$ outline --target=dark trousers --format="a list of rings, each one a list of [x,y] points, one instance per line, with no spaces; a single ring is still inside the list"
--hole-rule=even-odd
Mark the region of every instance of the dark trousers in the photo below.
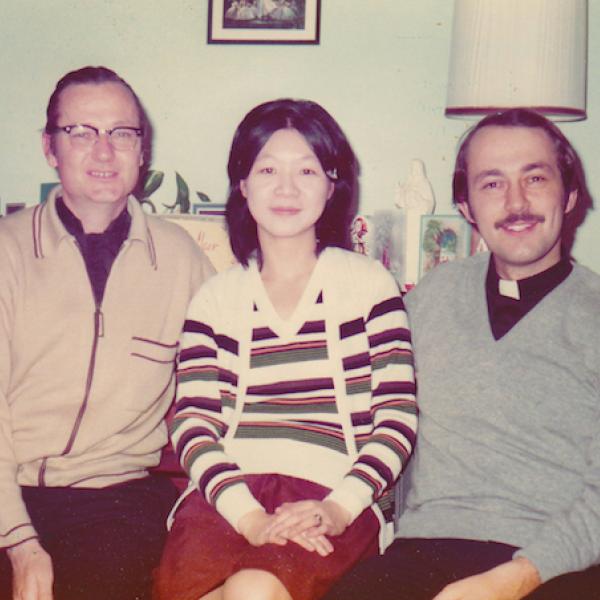
[[[360,563],[327,593],[323,600],[430,600],[449,583],[485,571],[510,560],[517,548],[502,543],[454,539],[397,539],[384,554]],[[586,571],[564,575],[551,580],[527,596],[527,600],[600,600],[600,567],[594,567]]]
[[[54,600],[145,600],[150,598],[152,570],[158,565],[166,536],[166,517],[177,496],[177,491],[168,479],[160,476],[152,476],[100,489],[22,487],[22,495],[41,544],[51,557],[54,571]],[[11,599],[11,567],[6,552],[0,552],[0,600]]]

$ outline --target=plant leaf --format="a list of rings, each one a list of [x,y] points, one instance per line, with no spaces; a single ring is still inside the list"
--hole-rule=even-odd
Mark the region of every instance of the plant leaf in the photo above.
[[[164,176],[164,172],[153,170],[149,170],[144,181],[143,192],[144,197],[148,197],[153,193],[159,188],[163,181]]]
[[[139,201],[141,206],[145,206],[143,205],[148,205],[150,208],[151,213],[155,214],[156,212],[156,208],[153,203],[152,201],[147,198],[143,198]]]
[[[190,211],[189,188],[185,181],[178,172],[176,172],[177,194],[175,206],[179,205],[180,213],[188,214]]]

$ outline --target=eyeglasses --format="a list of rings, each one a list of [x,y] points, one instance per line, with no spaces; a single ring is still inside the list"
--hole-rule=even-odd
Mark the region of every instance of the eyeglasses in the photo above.
[[[105,134],[109,137],[110,143],[115,150],[132,150],[136,145],[137,141],[142,135],[142,129],[128,126],[121,126],[110,129],[102,129],[84,124],[76,124],[61,127],[57,125],[52,132],[63,132],[68,135],[72,146],[82,148],[89,148],[96,144],[99,138],[100,134]]]

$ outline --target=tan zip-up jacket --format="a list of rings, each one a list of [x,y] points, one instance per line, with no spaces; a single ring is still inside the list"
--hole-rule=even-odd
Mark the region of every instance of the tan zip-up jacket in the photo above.
[[[0,547],[10,546],[36,536],[18,486],[65,486],[97,488],[145,476],[147,467],[156,465],[167,438],[164,416],[174,395],[174,370],[180,333],[190,299],[202,282],[214,272],[211,263],[187,233],[177,226],[144,213],[135,199],[130,199],[127,207],[132,217],[130,232],[112,266],[101,307],[96,305],[83,258],[74,238],[65,230],[54,208],[59,189],[46,202],[0,220]]]

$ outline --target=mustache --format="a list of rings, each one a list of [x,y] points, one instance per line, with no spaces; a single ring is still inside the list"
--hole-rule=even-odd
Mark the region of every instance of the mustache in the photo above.
[[[501,220],[495,222],[493,226],[497,229],[503,228],[508,225],[511,225],[518,222],[521,223],[545,223],[545,216],[528,213],[524,213],[522,214],[511,214]]]

